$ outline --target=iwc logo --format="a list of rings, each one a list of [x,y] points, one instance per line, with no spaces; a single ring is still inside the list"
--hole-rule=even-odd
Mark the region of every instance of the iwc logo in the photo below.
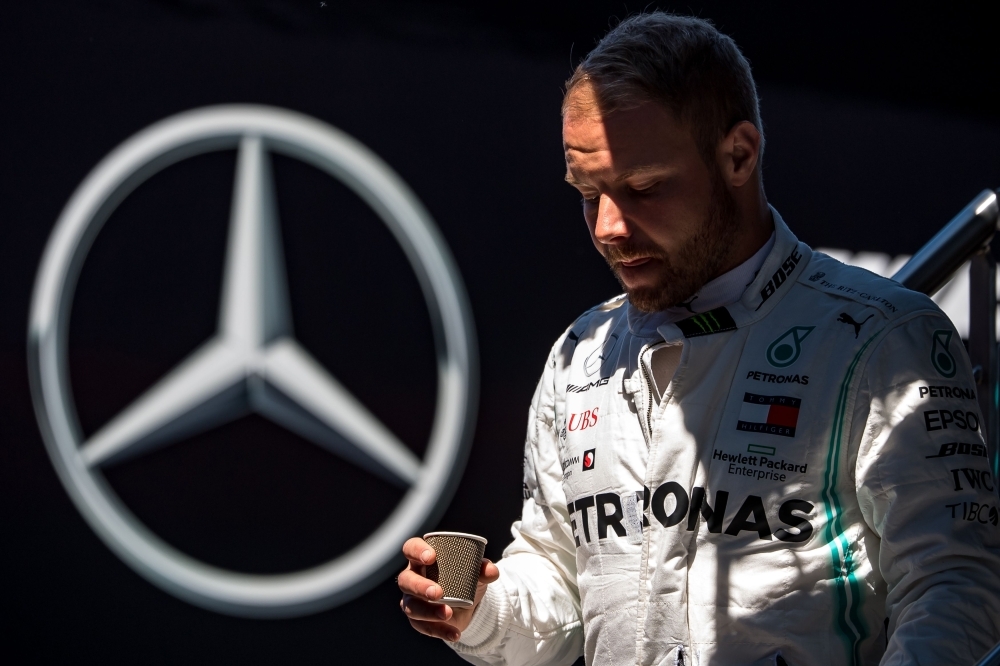
[[[449,501],[467,457],[476,399],[476,362],[474,340],[464,292],[452,259],[427,213],[396,174],[364,146],[335,128],[294,112],[261,106],[218,106],[181,113],[145,129],[114,150],[88,176],[69,200],[49,239],[35,282],[29,325],[29,363],[33,402],[48,452],[66,490],[87,521],[110,548],[139,573],[168,592],[200,606],[235,615],[265,617],[301,615],[345,602],[379,583],[395,564],[400,543],[420,530]],[[175,549],[139,522],[105,482],[100,467],[172,443],[242,415],[252,410],[349,462],[407,489],[402,501],[375,532],[341,556],[315,568],[278,575],[251,575],[206,565]],[[138,185],[170,164],[207,151],[238,150],[218,327],[214,336],[85,441],[76,418],[67,367],[68,318],[76,280],[92,240],[118,204]],[[405,250],[427,300],[438,353],[438,403],[426,453],[421,460],[322,367],[293,336],[269,154],[275,152],[301,160],[343,182],[375,210]]]

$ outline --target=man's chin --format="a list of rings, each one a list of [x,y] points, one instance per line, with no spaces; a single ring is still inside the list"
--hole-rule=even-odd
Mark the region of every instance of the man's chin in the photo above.
[[[642,286],[643,287],[631,288],[626,287],[626,293],[631,304],[639,310],[646,313],[650,313],[666,309],[677,304],[662,290],[654,287]]]

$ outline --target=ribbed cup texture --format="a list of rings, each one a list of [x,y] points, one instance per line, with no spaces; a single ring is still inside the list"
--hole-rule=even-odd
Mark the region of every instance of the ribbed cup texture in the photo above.
[[[444,591],[444,597],[465,600],[470,604],[474,602],[485,544],[480,541],[463,537],[435,535],[427,537],[426,541],[436,553],[436,562],[426,567],[426,578],[438,583]]]

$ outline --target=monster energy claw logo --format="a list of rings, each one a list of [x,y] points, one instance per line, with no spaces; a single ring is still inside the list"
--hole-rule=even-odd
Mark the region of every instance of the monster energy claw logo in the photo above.
[[[687,339],[726,331],[736,330],[737,326],[729,311],[723,306],[710,311],[698,314],[676,323]]]
[[[791,365],[797,360],[801,352],[801,342],[814,330],[815,326],[794,326],[781,335],[770,344],[766,352],[766,358],[769,364],[778,368],[783,368]]]
[[[944,329],[946,330],[938,330],[933,333],[931,356],[932,363],[936,369],[944,378],[951,378],[956,374],[957,364],[949,349],[950,341],[953,335],[953,331]]]

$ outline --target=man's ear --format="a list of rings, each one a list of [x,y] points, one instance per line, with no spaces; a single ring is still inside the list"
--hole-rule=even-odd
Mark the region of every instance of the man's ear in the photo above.
[[[749,181],[757,165],[761,143],[761,134],[753,124],[747,121],[740,121],[730,129],[720,142],[717,157],[723,176],[731,187],[741,187]]]

